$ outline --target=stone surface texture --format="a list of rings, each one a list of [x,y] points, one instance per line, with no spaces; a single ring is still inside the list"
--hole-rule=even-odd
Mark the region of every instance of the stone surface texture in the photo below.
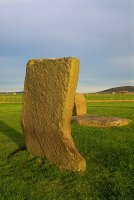
[[[73,116],[72,119],[72,123],[74,123],[80,125],[86,126],[101,127],[114,127],[114,126],[118,127],[128,125],[131,120],[125,118],[115,117],[110,117],[98,116],[84,115],[86,116],[82,115],[84,116]]]
[[[74,102],[73,115],[74,116],[84,115],[87,114],[86,100],[83,94],[80,94],[76,93]]]
[[[21,118],[21,123],[25,138],[26,145],[29,152],[36,156],[46,157],[49,161],[57,166],[62,170],[83,171],[86,169],[86,163],[84,159],[78,151],[75,146],[73,140],[71,136],[71,121],[72,113],[74,102],[75,92],[77,84],[79,69],[79,59],[71,57],[65,57],[67,58],[45,59],[36,59],[30,60],[27,64],[25,82],[24,87],[24,91],[23,104]]]

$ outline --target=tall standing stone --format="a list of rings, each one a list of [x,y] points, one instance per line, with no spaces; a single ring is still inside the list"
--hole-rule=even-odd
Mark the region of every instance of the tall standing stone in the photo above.
[[[73,116],[86,115],[87,113],[86,100],[83,94],[80,94],[76,93],[74,102],[73,115]]]
[[[79,68],[79,60],[71,57],[66,58],[48,59],[36,59],[30,60],[27,64],[26,75],[24,87],[23,108],[22,107],[21,123],[25,138],[27,148],[30,153],[43,157],[45,156],[49,161],[57,165],[61,169],[77,171],[84,171],[86,167],[86,162],[76,148],[74,144],[73,140],[71,136],[71,121],[72,113],[74,102],[75,92],[77,84]]]

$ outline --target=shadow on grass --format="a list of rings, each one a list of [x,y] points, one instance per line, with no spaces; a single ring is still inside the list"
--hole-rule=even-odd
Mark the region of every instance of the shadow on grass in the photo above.
[[[22,132],[17,131],[13,128],[8,125],[4,122],[0,120],[0,131],[5,135],[17,145],[19,149],[24,148],[25,145],[24,140],[24,136],[20,133]]]

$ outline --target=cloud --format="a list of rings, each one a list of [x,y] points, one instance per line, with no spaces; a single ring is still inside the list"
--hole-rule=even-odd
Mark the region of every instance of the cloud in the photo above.
[[[94,92],[92,93],[100,91],[104,89],[108,89],[105,87],[92,86],[82,85],[78,85],[76,92],[81,93],[90,93]]]
[[[132,68],[131,55],[134,54],[132,22],[132,0],[114,0],[110,1],[104,0],[93,0],[95,1],[87,0],[51,0],[47,1],[41,0],[1,0],[0,19],[0,25],[2,28],[0,34],[0,43],[1,45],[0,54],[5,60],[0,60],[1,73],[8,73],[12,75],[14,70],[18,74],[20,74],[21,80],[24,80],[25,67],[27,60],[31,58],[75,56],[81,59],[80,81],[85,80],[89,81],[89,86],[95,84],[95,87],[100,86],[103,81],[107,86],[115,83],[128,81],[132,79]],[[8,75],[4,75],[6,79]],[[14,78],[17,79],[17,74]],[[85,83],[87,88],[88,83]]]
[[[129,85],[134,85],[134,79],[130,80],[129,79],[126,83]]]
[[[1,85],[0,88],[0,92],[17,92],[25,90],[24,89],[21,83],[20,86],[18,83],[16,84],[17,83],[11,85],[11,84],[6,85],[6,84]]]
[[[11,31],[11,37],[13,37],[14,33],[13,31],[19,28],[20,36],[25,38],[29,38],[30,34],[28,33],[32,33],[32,37],[37,39],[37,37],[41,36],[52,37],[52,32],[58,37],[63,35],[63,38],[69,34],[69,36],[73,35],[80,36],[84,35],[87,38],[89,35],[94,36],[98,36],[102,37],[105,32],[105,35],[110,34],[110,35],[114,33],[116,35],[118,34],[122,35],[129,25],[128,20],[130,18],[126,13],[126,8],[121,2],[119,6],[122,8],[118,13],[118,3],[112,3],[114,6],[114,8],[111,8],[111,3],[103,3],[106,1],[81,1],[83,0],[75,1],[57,1],[59,0],[51,1],[23,1],[12,1],[5,4],[5,9],[2,13],[5,18],[4,23],[8,23],[10,17],[11,24],[8,24],[8,26]],[[25,6],[20,5],[24,4]],[[19,37],[19,35],[16,36]]]

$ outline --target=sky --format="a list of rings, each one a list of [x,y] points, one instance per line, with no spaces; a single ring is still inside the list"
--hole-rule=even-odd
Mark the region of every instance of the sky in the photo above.
[[[129,85],[134,85],[134,24],[134,0],[0,0],[0,81],[0,92],[5,91],[22,91],[25,77],[26,64],[29,59],[36,58],[50,58],[74,56],[80,59],[80,71],[77,92],[95,92],[113,87]]]

